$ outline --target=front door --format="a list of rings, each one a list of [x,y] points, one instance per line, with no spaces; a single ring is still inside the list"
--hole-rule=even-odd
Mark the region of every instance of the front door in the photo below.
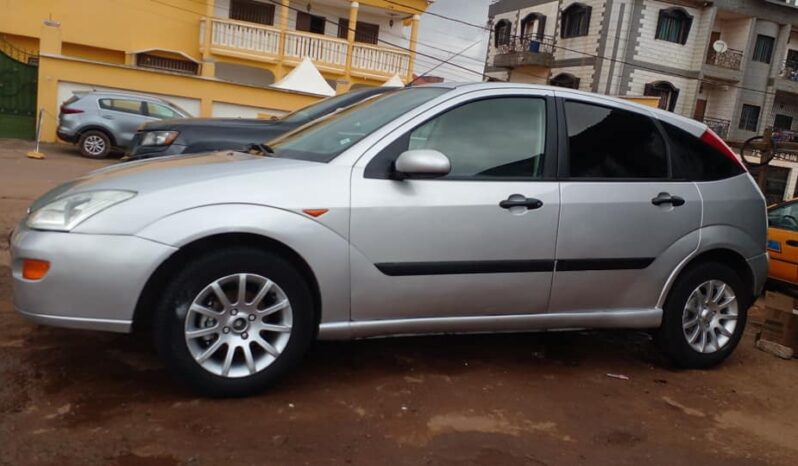
[[[129,146],[138,128],[143,124],[155,119],[147,116],[147,103],[139,100],[123,98],[101,98],[99,102],[101,117],[106,120],[109,128],[111,128],[115,139],[116,145],[123,147]]]
[[[516,92],[507,89],[507,95],[499,97],[476,93],[461,97],[411,121],[393,133],[377,153],[367,154],[356,164],[352,177],[351,228],[352,317],[353,321],[412,318],[476,316],[540,313],[547,311],[559,210],[559,189],[552,176],[556,162],[554,153],[553,102],[550,91]],[[436,179],[392,179],[392,163],[404,150],[431,149],[442,152],[451,161],[451,173]]]
[[[574,100],[565,100],[563,104],[567,139],[561,176],[561,210],[556,257],[557,261],[550,306],[551,312],[575,312],[593,310],[630,310],[655,308],[667,278],[675,267],[697,247],[702,207],[699,192],[693,182],[674,180],[671,176],[665,140],[652,118],[645,114],[600,105],[600,100],[574,96]]]

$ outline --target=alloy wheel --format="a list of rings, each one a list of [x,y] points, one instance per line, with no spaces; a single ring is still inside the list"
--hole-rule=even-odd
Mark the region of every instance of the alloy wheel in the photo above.
[[[274,362],[285,349],[291,336],[292,324],[292,308],[286,293],[274,282],[265,277],[249,273],[240,273],[219,278],[206,286],[194,299],[186,314],[184,332],[186,344],[194,360],[207,371],[222,377],[235,378],[251,376],[263,370]]]
[[[684,335],[689,345],[696,351],[702,353],[713,353],[719,351],[728,344],[736,329],[738,316],[738,301],[731,287],[721,280],[709,280],[698,286],[689,296],[682,315],[682,324]]]
[[[84,140],[83,144],[85,151],[92,155],[96,156],[100,155],[104,152],[106,148],[106,144],[102,137],[95,135],[90,135]]]

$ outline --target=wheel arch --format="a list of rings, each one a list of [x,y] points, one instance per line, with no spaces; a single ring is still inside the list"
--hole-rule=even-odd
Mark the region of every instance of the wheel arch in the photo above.
[[[686,259],[673,273],[669,279],[660,297],[657,307],[662,308],[673,286],[679,278],[686,272],[697,265],[709,262],[714,262],[729,266],[733,271],[739,275],[743,282],[745,287],[750,291],[750,298],[752,302],[756,294],[755,289],[755,279],[753,271],[747,260],[738,252],[732,249],[723,247],[718,247],[699,252],[693,256]]]
[[[297,267],[298,271],[306,280],[311,291],[315,310],[316,332],[320,323],[322,308],[321,292],[318,281],[313,271],[305,259],[293,249],[287,245],[270,237],[252,233],[220,233],[196,239],[184,245],[161,263],[149,277],[140,294],[133,314],[133,332],[150,329],[156,306],[156,301],[169,281],[168,277],[193,258],[207,251],[235,246],[245,246],[265,249],[277,253]]]

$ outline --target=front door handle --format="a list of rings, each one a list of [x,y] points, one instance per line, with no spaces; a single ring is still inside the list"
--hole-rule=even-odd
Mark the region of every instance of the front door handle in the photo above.
[[[529,210],[537,209],[543,206],[543,202],[541,200],[533,198],[525,198],[515,199],[512,198],[501,201],[499,204],[500,208],[509,209],[515,207],[525,207]]]
[[[685,204],[685,200],[678,196],[672,196],[668,193],[663,192],[651,200],[652,204],[658,206],[664,204],[670,204],[675,207]]]

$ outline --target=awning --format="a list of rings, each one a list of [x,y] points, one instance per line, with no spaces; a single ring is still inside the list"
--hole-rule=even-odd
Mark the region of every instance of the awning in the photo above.
[[[332,96],[336,95],[336,91],[330,86],[309,58],[307,57],[297,66],[282,79],[272,85],[272,87],[289,90],[327,96]]]
[[[392,77],[381,86],[383,87],[404,87],[405,84],[399,74],[396,74]]]

